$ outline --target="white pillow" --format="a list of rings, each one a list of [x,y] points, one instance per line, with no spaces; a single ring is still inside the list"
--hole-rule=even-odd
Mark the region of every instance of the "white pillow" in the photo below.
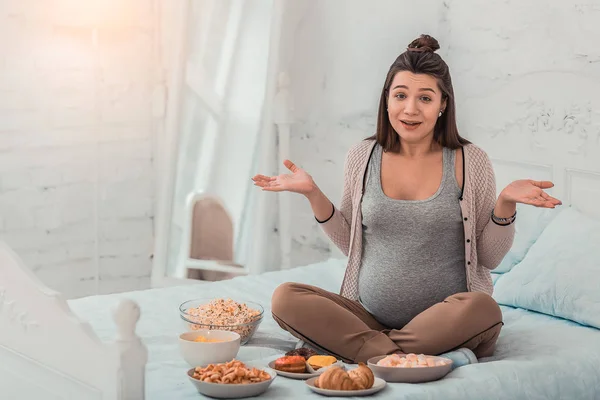
[[[513,245],[498,267],[493,270],[494,273],[504,273],[508,272],[517,264],[523,260],[530,248],[546,227],[562,210],[562,206],[552,209],[540,208],[528,205],[517,204],[517,217],[515,221],[515,236]]]
[[[567,319],[581,324],[600,328],[600,220],[583,214],[573,208],[565,208],[546,228],[531,247],[522,261],[496,280],[493,296],[499,304],[521,308]]]

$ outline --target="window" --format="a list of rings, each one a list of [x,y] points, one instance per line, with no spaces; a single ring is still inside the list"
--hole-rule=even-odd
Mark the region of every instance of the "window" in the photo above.
[[[172,188],[172,197],[158,207],[162,207],[167,215],[162,221],[162,226],[157,226],[157,235],[168,241],[166,245],[166,273],[172,276],[180,247],[186,200],[190,193],[205,188],[208,182],[219,135],[223,132],[225,124],[224,115],[225,104],[224,100],[233,50],[235,46],[243,2],[228,0],[188,0],[182,13],[186,20],[181,39],[186,43],[183,53],[183,59],[177,60],[182,77],[181,98],[178,104],[172,104],[168,112],[178,114],[177,128],[173,131],[165,133],[176,135],[174,157],[165,161],[172,171],[167,174],[171,184],[166,186]],[[158,150],[168,152],[167,148]],[[169,88],[171,94],[174,88]]]
[[[186,207],[188,197],[195,192],[204,191],[214,194],[221,198],[234,219],[236,240],[248,230],[240,226],[244,223],[250,179],[247,175],[254,165],[266,91],[273,2],[268,0],[191,0],[181,15],[187,25],[180,34],[186,45],[179,52],[181,56],[178,61],[179,81],[168,91],[180,93],[178,101],[170,100],[168,112],[176,116],[165,134],[175,136],[171,149],[158,149],[172,154],[164,164],[170,169],[165,175],[168,183],[160,186],[164,196],[158,205],[156,252],[153,274],[153,280],[176,275],[182,244],[184,223],[188,216]]]

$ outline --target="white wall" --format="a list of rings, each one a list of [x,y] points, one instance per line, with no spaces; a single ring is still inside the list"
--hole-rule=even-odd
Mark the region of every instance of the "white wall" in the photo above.
[[[550,165],[551,177],[562,187],[568,178],[563,167],[552,163],[557,159],[574,168],[600,171],[597,159],[589,155],[600,154],[600,116],[597,97],[600,79],[600,52],[597,41],[600,36],[600,1],[497,1],[485,3],[473,0],[431,0],[422,2],[389,0],[370,2],[358,0],[323,0],[310,2],[288,2],[286,43],[283,47],[282,68],[290,71],[298,124],[293,127],[290,158],[309,171],[326,194],[337,204],[341,195],[344,155],[351,145],[374,132],[378,99],[389,64],[421,33],[429,33],[439,40],[442,48],[440,52],[450,66],[457,98],[459,126],[461,133],[481,146],[494,158],[515,158]],[[292,264],[300,265],[323,259],[331,255],[339,256],[315,222],[307,202],[295,195],[292,222],[293,249]],[[560,140],[561,146],[551,145]]]
[[[84,8],[69,0],[36,2],[11,0],[0,2],[0,237],[15,250],[46,284],[71,296],[126,290],[148,286],[150,272],[153,234],[154,179],[153,174],[154,137],[160,118],[152,115],[153,98],[158,80],[156,73],[157,58],[156,17],[152,0],[129,2],[116,8],[114,16],[107,11],[106,20],[96,20],[97,15],[85,13],[95,5],[109,4],[98,0],[86,2]],[[100,25],[95,47],[90,24],[95,21]]]
[[[600,49],[597,44],[600,33],[600,1],[537,1],[525,2],[509,1],[478,8],[477,16],[468,12],[475,7],[475,0],[450,2],[446,18],[453,23],[447,37],[452,46],[448,51],[448,61],[453,68],[459,108],[459,128],[486,150],[494,162],[499,190],[513,179],[527,178],[552,180],[556,186],[550,191],[567,205],[572,205],[589,215],[600,215],[597,199],[600,193],[600,100],[597,94],[600,90]]]
[[[548,2],[536,1],[527,3],[511,1],[481,8],[477,16],[468,13],[475,1],[451,2],[447,15],[448,20],[453,21],[447,40],[451,43],[447,59],[453,70],[453,77],[457,90],[460,128],[485,148],[492,157],[529,158],[531,162],[548,163],[560,158],[573,167],[581,169],[598,169],[598,159],[586,155],[598,154],[600,139],[600,102],[597,95],[600,85],[600,49],[597,45],[600,28],[596,23],[600,18],[600,0],[563,2],[556,0]],[[513,143],[511,154],[497,150],[499,142]],[[561,185],[563,176],[554,176]]]

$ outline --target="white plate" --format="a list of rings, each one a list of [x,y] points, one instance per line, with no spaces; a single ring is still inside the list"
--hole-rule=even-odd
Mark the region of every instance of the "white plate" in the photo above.
[[[192,377],[194,369],[188,370],[188,377],[200,394],[213,398],[226,399],[234,399],[258,396],[267,390],[277,375],[272,369],[257,367],[268,373],[271,377],[271,379],[259,383],[243,384],[220,384],[203,382]],[[245,365],[249,368],[252,368],[252,365]]]
[[[287,378],[294,379],[303,380],[308,379],[312,377],[317,377],[329,368],[334,366],[338,366],[343,369],[345,369],[344,365],[340,359],[335,363],[329,366],[321,368],[315,371],[311,366],[307,364],[307,373],[293,373],[279,370],[275,369],[275,360],[272,361],[267,365],[272,369],[279,375]]]
[[[276,372],[275,373],[282,376],[287,378],[303,380],[304,379],[308,379],[312,377],[317,377],[321,374],[318,372],[310,373],[294,373],[278,370],[274,368],[275,364],[275,360],[272,361],[267,365]]]
[[[367,396],[376,393],[385,388],[386,382],[382,379],[375,377],[374,384],[370,389],[358,390],[335,390],[323,389],[315,387],[314,383],[317,377],[313,377],[306,381],[307,386],[313,391],[320,394],[327,396],[343,397],[362,396]]]

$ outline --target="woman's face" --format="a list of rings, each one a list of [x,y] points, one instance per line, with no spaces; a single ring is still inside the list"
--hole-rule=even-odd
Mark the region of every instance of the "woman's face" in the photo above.
[[[389,89],[387,102],[388,108],[388,115],[391,125],[403,141],[409,143],[418,143],[427,138],[432,138],[435,125],[441,111],[443,112],[446,106],[446,100],[442,101],[442,93],[434,77],[423,74],[414,74],[408,71],[397,72]]]

